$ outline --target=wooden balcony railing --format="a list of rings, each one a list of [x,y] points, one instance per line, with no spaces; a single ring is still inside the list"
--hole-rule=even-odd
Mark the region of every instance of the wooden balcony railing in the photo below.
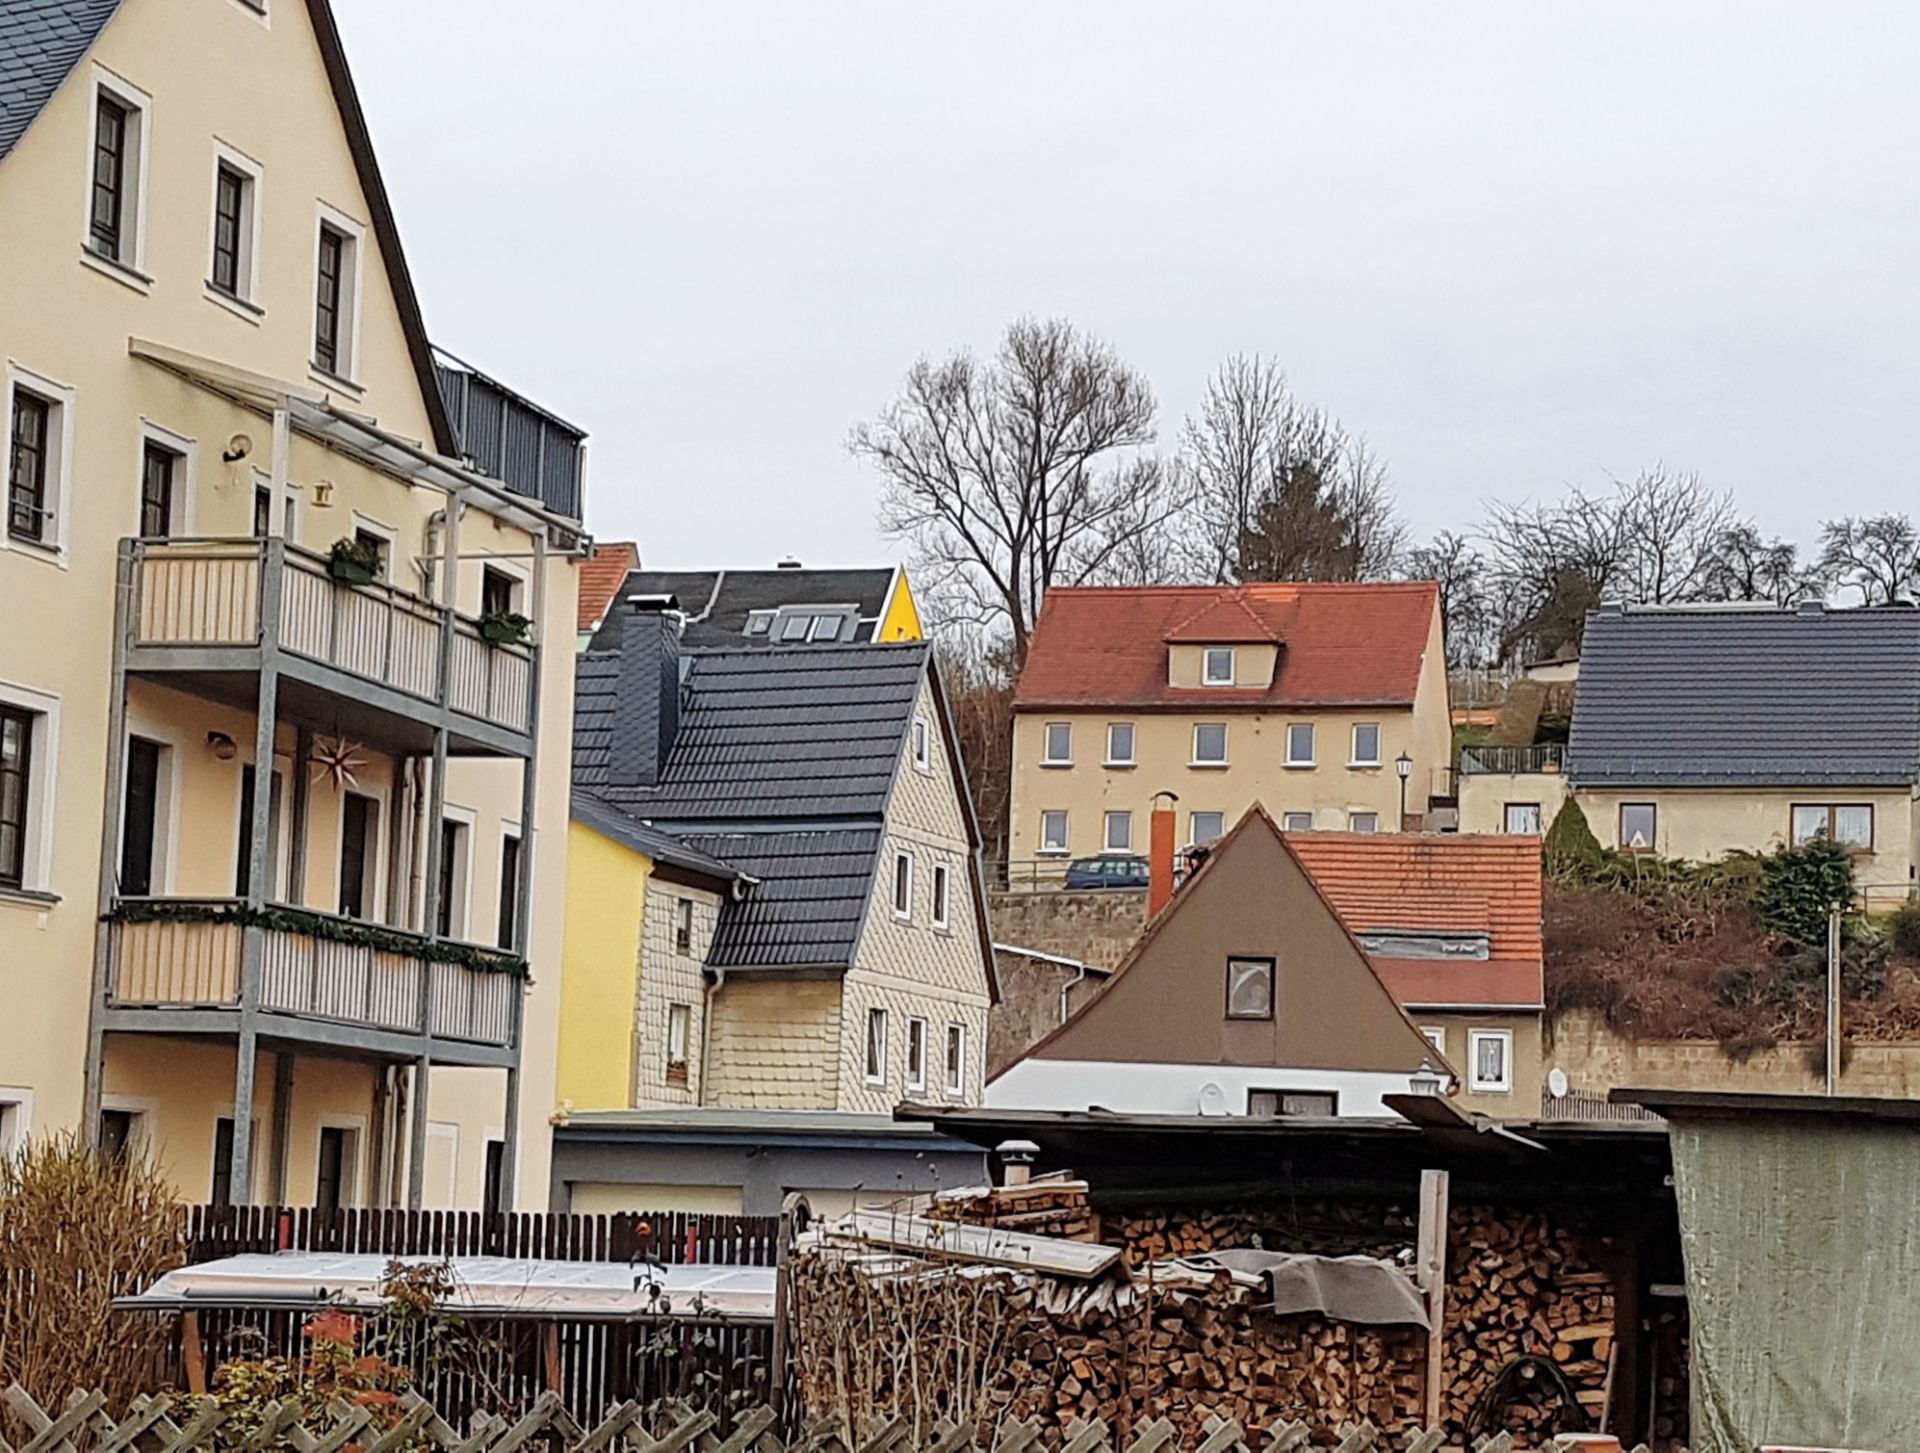
[[[532,727],[533,646],[488,642],[476,620],[455,613],[448,633],[445,608],[383,582],[360,584],[335,579],[327,559],[272,540],[141,540],[133,543],[133,645],[137,647],[226,648],[260,646],[265,581],[273,560],[281,560],[275,632],[280,649],[428,702],[440,701],[442,649],[449,650],[445,704],[453,710],[522,733]]]
[[[1529,745],[1511,746],[1482,745],[1465,747],[1460,751],[1460,775],[1556,773],[1564,769],[1565,745],[1558,743],[1538,743]]]
[[[303,909],[271,907],[250,919],[242,902],[223,899],[123,899],[108,924],[110,942],[109,997],[115,1007],[241,1007],[244,934],[261,935],[258,1007],[264,1011],[495,1046],[511,1046],[514,1034],[513,1004],[523,984],[515,962],[503,954],[494,968],[434,956],[454,953],[476,961],[493,957],[483,950],[439,944],[403,931]]]

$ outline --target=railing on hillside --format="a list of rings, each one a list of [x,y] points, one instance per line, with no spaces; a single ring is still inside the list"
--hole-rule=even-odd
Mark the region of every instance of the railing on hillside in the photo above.
[[[1460,757],[1460,774],[1465,775],[1558,773],[1564,770],[1566,749],[1563,743],[1537,743],[1517,746],[1483,745],[1462,747]]]
[[[263,586],[276,546],[283,550],[277,630],[280,649],[430,703],[438,700],[446,609],[385,582],[353,583],[334,578],[328,559],[276,541],[249,539],[133,541],[132,645],[138,648],[242,648],[260,645]],[[533,646],[486,641],[476,620],[454,613],[446,677],[447,703],[453,710],[523,733],[532,723]]]

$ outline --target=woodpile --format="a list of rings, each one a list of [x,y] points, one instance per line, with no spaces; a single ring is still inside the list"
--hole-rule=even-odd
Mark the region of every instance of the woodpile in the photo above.
[[[1038,1178],[1024,1185],[995,1188],[979,1187],[948,1191],[935,1197],[924,1213],[929,1219],[1008,1229],[1028,1234],[1083,1241],[1098,1241],[1098,1222],[1090,1206],[1087,1182],[1057,1175]]]

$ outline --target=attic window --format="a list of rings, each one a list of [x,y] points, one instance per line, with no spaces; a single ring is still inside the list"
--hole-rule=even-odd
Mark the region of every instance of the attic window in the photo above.
[[[774,611],[754,611],[748,615],[745,628],[746,634],[753,636],[764,636],[768,634],[774,619]]]
[[[806,640],[813,624],[813,617],[806,615],[789,615],[783,623],[779,639],[788,642],[798,642]]]
[[[1207,647],[1204,654],[1202,682],[1208,686],[1232,686],[1235,681],[1235,652],[1233,647]]]
[[[843,623],[842,617],[831,615],[822,615],[814,618],[810,640],[817,642],[825,641],[830,642],[836,640],[840,635]]]
[[[1226,1011],[1228,1019],[1271,1019],[1273,1015],[1273,988],[1274,960],[1270,958],[1252,958],[1234,957],[1227,960],[1227,988]]]

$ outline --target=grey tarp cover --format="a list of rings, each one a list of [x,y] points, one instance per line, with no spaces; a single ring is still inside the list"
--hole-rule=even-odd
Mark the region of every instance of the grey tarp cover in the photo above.
[[[1185,1264],[1199,1267],[1216,1266],[1232,1271],[1265,1275],[1272,1289],[1273,1311],[1284,1316],[1315,1311],[1340,1321],[1364,1325],[1410,1324],[1425,1328],[1429,1325],[1424,1299],[1408,1275],[1390,1263],[1365,1256],[1330,1257],[1233,1248],[1185,1259]]]
[[[1671,1139],[1691,1313],[1693,1414],[1691,1447],[1698,1453],[1744,1453],[1770,1445],[1867,1450],[1920,1449],[1920,1130],[1908,1126],[1843,1123],[1800,1115],[1674,1121]]]

